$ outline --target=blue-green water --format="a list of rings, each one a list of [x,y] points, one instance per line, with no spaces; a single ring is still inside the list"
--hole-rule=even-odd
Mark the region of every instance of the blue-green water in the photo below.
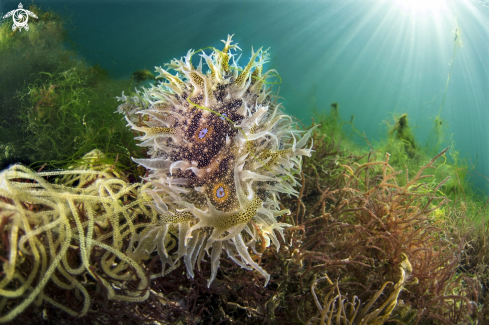
[[[407,7],[403,3],[416,1],[387,0],[267,1],[236,0],[204,1],[190,0],[168,1],[35,1],[44,10],[52,9],[72,18],[70,36],[77,45],[80,56],[109,70],[113,77],[129,77],[135,70],[160,66],[174,58],[184,56],[189,48],[197,49],[211,46],[220,47],[227,34],[235,34],[234,39],[243,50],[241,65],[248,61],[251,48],[270,47],[272,55],[269,67],[277,70],[282,78],[280,92],[287,112],[298,117],[306,124],[310,124],[313,109],[329,111],[329,103],[339,102],[342,118],[348,121],[353,114],[356,128],[367,135],[371,141],[378,141],[386,137],[388,129],[385,121],[393,122],[394,115],[408,114],[418,142],[424,144],[433,127],[433,121],[440,111],[446,132],[446,144],[474,163],[477,172],[489,178],[489,9],[485,3],[471,0],[432,1],[433,7],[425,7],[429,0],[422,1],[419,8]],[[0,1],[0,12],[5,13],[18,7],[18,1]],[[478,176],[473,179],[479,188],[488,191],[488,181]],[[455,37],[460,37],[464,46],[454,52]],[[443,107],[440,106],[446,89]]]

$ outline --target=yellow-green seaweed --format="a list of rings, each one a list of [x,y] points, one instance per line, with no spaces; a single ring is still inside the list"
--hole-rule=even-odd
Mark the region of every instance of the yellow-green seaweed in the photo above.
[[[124,253],[124,242],[149,223],[135,224],[135,218],[141,214],[151,219],[150,223],[157,223],[157,211],[145,205],[152,199],[143,191],[149,186],[140,183],[130,184],[111,172],[112,166],[101,166],[85,169],[36,173],[21,165],[15,165],[0,173],[0,214],[4,232],[8,233],[9,242],[1,245],[1,250],[8,250],[8,259],[3,261],[3,271],[0,281],[0,322],[9,322],[32,303],[48,302],[73,316],[84,316],[88,311],[91,302],[86,286],[99,286],[106,290],[108,298],[123,301],[142,301],[148,298],[148,278],[140,265]],[[49,281],[62,289],[74,291],[83,307],[78,310],[70,309],[57,297],[49,296],[44,290]],[[50,183],[45,177],[64,177],[64,182]],[[95,254],[100,258],[101,264],[97,264],[94,259]],[[32,261],[33,265],[29,267],[28,261]],[[73,260],[74,251],[77,257]]]

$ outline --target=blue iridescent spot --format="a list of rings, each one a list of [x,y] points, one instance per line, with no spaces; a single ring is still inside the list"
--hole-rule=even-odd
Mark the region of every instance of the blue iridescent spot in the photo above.
[[[223,187],[219,187],[216,192],[216,196],[219,198],[223,198],[225,195],[225,191]]]
[[[222,115],[220,118],[220,119],[225,120],[225,117],[227,117],[227,115],[228,114],[224,113],[220,115]]]
[[[198,135],[199,139],[203,139],[204,138],[208,131],[208,130],[209,129],[205,128],[201,130]]]

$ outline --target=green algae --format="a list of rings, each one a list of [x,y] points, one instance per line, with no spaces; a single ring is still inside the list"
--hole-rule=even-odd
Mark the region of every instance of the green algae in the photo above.
[[[22,125],[19,116],[21,105],[19,98],[23,88],[38,78],[40,72],[52,73],[56,71],[69,69],[72,65],[70,58],[74,53],[63,46],[66,36],[64,24],[60,17],[51,13],[43,12],[32,5],[29,10],[33,12],[40,18],[31,20],[29,33],[12,32],[12,20],[3,19],[0,25],[0,60],[2,64],[0,68],[0,74],[8,77],[0,80],[0,121],[0,137],[5,153],[2,158],[2,165],[5,165],[4,160],[13,162],[17,159],[24,160],[20,153],[21,149],[13,143],[23,137],[22,127],[17,127]]]
[[[130,154],[128,150],[135,149],[133,142],[134,135],[126,130],[125,125],[118,115],[114,114],[112,109],[116,104],[116,100],[112,95],[120,84],[109,79],[105,71],[97,67],[86,68],[81,65],[62,72],[53,74],[43,73],[47,78],[36,80],[28,86],[25,94],[21,97],[23,109],[20,118],[25,126],[24,131],[28,136],[21,145],[28,155],[29,160],[38,165],[48,161],[51,166],[61,167],[68,164],[95,148],[101,150],[113,159],[118,154],[127,160]]]
[[[132,78],[138,83],[140,83],[147,80],[153,80],[155,79],[155,75],[148,70],[144,69],[145,70],[139,70],[135,71],[132,75]]]
[[[107,158],[114,160],[120,168],[135,168],[128,157],[140,155],[134,141],[134,136],[125,126],[125,122],[114,111],[117,104],[116,96],[123,90],[129,91],[131,80],[112,80],[106,71],[98,66],[91,66],[77,57],[76,52],[71,49],[63,18],[51,12],[45,12],[34,6],[29,7],[40,19],[31,21],[29,33],[11,32],[11,20],[4,20],[0,26],[0,61],[7,63],[1,66],[0,74],[11,76],[0,80],[0,150],[0,166],[5,167],[11,163],[22,162],[36,169],[43,165],[47,168],[65,168],[76,161],[80,161],[84,154],[94,149],[102,150]]]

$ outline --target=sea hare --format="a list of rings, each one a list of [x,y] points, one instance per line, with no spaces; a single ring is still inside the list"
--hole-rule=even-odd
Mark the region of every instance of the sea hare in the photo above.
[[[292,118],[281,111],[281,104],[277,102],[278,96],[267,87],[267,79],[278,76],[275,70],[263,71],[263,65],[268,62],[269,54],[267,50],[252,51],[251,59],[244,68],[239,67],[234,58],[239,47],[232,43],[232,36],[227,36],[223,50],[213,49],[212,53],[191,50],[179,60],[175,59],[163,68],[155,68],[162,82],[137,91],[137,96],[127,97],[123,93],[118,111],[125,115],[130,127],[139,134],[140,146],[147,147],[147,159],[132,159],[149,170],[145,180],[153,184],[149,192],[159,213],[159,225],[135,235],[130,246],[138,242],[138,247],[130,247],[129,256],[137,260],[157,250],[163,264],[163,273],[166,265],[173,267],[178,259],[183,258],[189,275],[193,276],[195,267],[200,268],[201,262],[210,257],[211,273],[208,285],[216,278],[221,252],[226,251],[228,257],[243,268],[254,269],[264,276],[266,286],[271,276],[255,262],[250,253],[258,255],[272,242],[279,249],[277,233],[283,236],[283,230],[288,224],[277,222],[276,218],[289,212],[279,208],[280,195],[296,195],[297,175],[301,170],[302,156],[310,156],[312,145],[307,144],[312,132],[299,130]],[[172,255],[166,245],[170,232],[178,238],[178,247]],[[192,57],[197,54],[201,57],[196,69],[192,63]],[[260,241],[260,249],[254,246]]]

